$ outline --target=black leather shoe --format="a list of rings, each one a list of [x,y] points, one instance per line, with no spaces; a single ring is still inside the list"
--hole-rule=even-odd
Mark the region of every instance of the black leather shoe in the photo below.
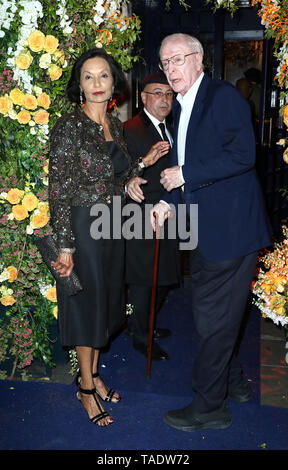
[[[169,358],[168,354],[157,344],[153,343],[152,348],[152,354],[151,356],[152,360],[159,361],[168,360]],[[133,345],[134,349],[135,349],[141,353],[146,357],[148,356],[148,348],[145,344],[134,340]]]
[[[154,338],[155,340],[160,339],[167,337],[171,335],[171,331],[169,329],[161,328],[155,328],[154,331]],[[135,334],[134,333],[133,330],[131,326],[128,326],[125,330],[125,334],[131,337]]]
[[[171,335],[171,331],[169,329],[163,328],[155,328],[154,331],[154,339],[161,339],[167,337]]]
[[[228,391],[228,398],[241,403],[249,401],[252,397],[252,394],[250,385],[248,381],[244,380],[241,383],[235,387],[231,387]]]
[[[230,412],[225,402],[224,402],[221,408],[211,412],[205,413],[199,413],[192,411],[190,405],[182,409],[169,411],[165,414],[164,418],[164,422],[170,426],[177,429],[188,432],[193,432],[198,430],[207,429],[224,429],[230,426],[232,422]]]

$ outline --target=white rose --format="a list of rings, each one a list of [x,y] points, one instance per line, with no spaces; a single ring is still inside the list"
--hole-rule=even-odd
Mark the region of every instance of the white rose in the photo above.
[[[43,91],[42,88],[36,85],[34,85],[32,89],[36,95],[37,96],[39,96],[42,92]]]
[[[10,275],[8,271],[7,270],[6,268],[0,275],[0,282],[3,282],[9,279],[10,277]]]
[[[51,64],[51,55],[48,53],[44,53],[46,54],[42,54],[39,61],[39,67],[43,69],[48,69],[48,68]]]
[[[17,112],[14,110],[9,110],[8,113],[8,117],[9,115],[10,119],[15,120],[17,119]]]
[[[32,226],[31,225],[27,225],[26,229],[26,233],[29,235],[33,234],[33,230],[34,231]]]

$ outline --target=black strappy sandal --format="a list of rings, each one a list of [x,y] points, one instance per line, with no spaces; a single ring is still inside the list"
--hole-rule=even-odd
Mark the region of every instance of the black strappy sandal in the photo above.
[[[109,416],[112,420],[104,426],[103,427],[108,426],[112,424],[113,423],[113,418],[111,417],[107,411],[102,411],[98,401],[95,396],[96,390],[95,388],[87,390],[80,387],[77,393],[77,396],[78,400],[82,402],[81,399],[81,395],[80,397],[79,392],[87,395],[93,395],[93,397],[95,401],[100,412],[100,413],[89,419],[92,423],[96,424],[101,420]],[[102,427],[102,426],[99,425],[99,427]]]
[[[112,389],[110,387],[106,393],[106,394],[105,398],[102,398],[99,392],[98,392],[96,388],[95,388],[97,395],[105,402],[118,403],[121,399],[120,395],[119,398],[116,402],[111,400],[114,398],[117,399],[115,395],[117,393]],[[79,369],[77,372],[77,374],[75,380],[77,387],[80,387],[81,379],[81,373]],[[100,377],[99,373],[97,372],[92,374],[92,378],[96,378]]]

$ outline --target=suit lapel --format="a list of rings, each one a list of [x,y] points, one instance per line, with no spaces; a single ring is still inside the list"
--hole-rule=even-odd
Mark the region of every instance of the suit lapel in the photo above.
[[[154,125],[147,115],[143,109],[142,111],[140,111],[139,115],[145,128],[147,129],[147,131],[150,135],[151,139],[153,142],[153,144],[161,140],[161,138],[159,134]]]
[[[186,145],[187,147],[187,142],[192,139],[193,141],[193,134],[195,130],[195,127],[201,115],[202,109],[203,111],[204,101],[205,99],[207,94],[207,90],[210,80],[208,76],[204,75],[198,90],[193,107],[188,126],[187,133],[186,141]]]

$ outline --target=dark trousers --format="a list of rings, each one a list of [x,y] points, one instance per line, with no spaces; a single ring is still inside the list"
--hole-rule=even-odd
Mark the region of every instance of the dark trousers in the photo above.
[[[198,340],[196,357],[194,362],[192,376],[192,383],[195,394],[191,406],[193,410],[204,413],[219,408],[225,399],[228,389],[238,384],[241,380],[241,366],[237,360],[235,349],[255,269],[258,253],[254,253],[232,260],[214,263],[205,259],[198,248],[191,252],[190,265],[190,271],[192,279],[192,311]]]
[[[133,306],[133,312],[130,319],[130,327],[133,333],[135,340],[143,343],[148,344],[149,329],[150,321],[151,299],[152,290],[151,286],[140,285],[136,284],[129,284],[129,301]],[[164,286],[158,286],[157,290],[155,311],[156,315],[163,303],[168,292],[168,287]]]

